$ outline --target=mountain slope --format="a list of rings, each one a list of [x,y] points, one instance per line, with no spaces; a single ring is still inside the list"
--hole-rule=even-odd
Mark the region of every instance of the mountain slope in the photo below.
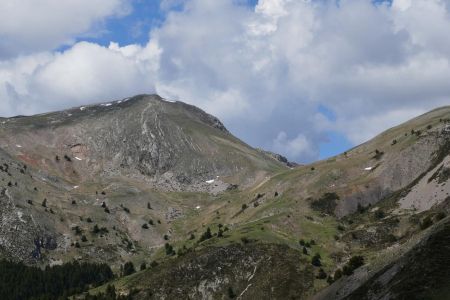
[[[251,184],[278,170],[284,169],[283,164],[250,147],[231,135],[216,118],[190,105],[165,101],[159,97],[142,95],[109,103],[75,108],[69,110],[28,117],[19,117],[0,120],[0,163],[5,164],[0,171],[2,205],[0,218],[2,222],[0,248],[6,257],[33,262],[59,262],[75,258],[102,261],[114,261],[118,262],[135,253],[148,253],[165,242],[163,237],[172,236],[171,222],[215,197],[214,195],[227,189]],[[191,191],[192,195],[184,195],[185,191]]]
[[[446,299],[450,291],[449,281],[450,277],[450,258],[449,254],[450,246],[450,220],[446,218],[423,234],[413,245],[396,250],[394,259],[390,257],[381,265],[368,272],[364,268],[350,277],[344,278],[318,295],[313,299]]]
[[[243,184],[249,184],[266,172],[282,169],[282,164],[256,151],[234,137],[228,132],[219,120],[195,107],[179,102],[168,102],[157,96],[142,95],[131,98],[103,104],[81,107],[59,112],[30,117],[9,118],[3,121],[0,127],[1,148],[19,159],[45,171],[78,183],[100,176],[105,177],[126,176],[145,180],[159,189],[172,190],[207,190],[211,187],[204,181],[219,179],[218,182],[239,182]],[[63,157],[67,155],[71,160],[71,164],[67,164]],[[227,188],[224,183],[219,189]]]
[[[276,155],[251,148],[229,134],[217,119],[192,106],[166,101],[156,96],[139,96],[128,99],[36,116],[0,119],[0,160],[1,170],[0,218],[2,222],[0,252],[8,258],[41,265],[56,264],[73,260],[108,262],[119,275],[124,263],[130,260],[136,266],[144,263],[152,268],[110,282],[122,293],[128,294],[135,290],[133,298],[157,297],[177,297],[182,294],[204,299],[221,299],[227,296],[229,286],[242,299],[264,298],[269,293],[273,299],[318,297],[322,299],[334,299],[339,289],[341,298],[365,295],[385,296],[399,292],[409,284],[404,273],[398,272],[395,282],[383,281],[382,289],[376,291],[377,283],[393,265],[416,273],[411,263],[418,257],[434,266],[436,262],[420,255],[420,250],[430,254],[435,246],[444,249],[445,245],[430,246],[428,236],[439,235],[449,209],[450,106],[437,109],[384,132],[373,139],[340,155],[308,165],[286,168],[288,162]],[[364,265],[339,279],[339,271],[347,270],[352,257]],[[104,286],[89,292],[98,293],[107,290]]]

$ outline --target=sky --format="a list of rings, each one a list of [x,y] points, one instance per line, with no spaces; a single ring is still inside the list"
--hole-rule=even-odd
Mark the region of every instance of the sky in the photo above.
[[[183,0],[1,0],[0,5],[0,116],[27,115],[123,98],[142,93],[156,93],[167,99],[183,101],[195,105],[220,118],[231,132],[249,144],[282,154],[295,161],[304,163],[332,156],[370,139],[384,130],[430,110],[450,103],[450,1],[443,0]]]

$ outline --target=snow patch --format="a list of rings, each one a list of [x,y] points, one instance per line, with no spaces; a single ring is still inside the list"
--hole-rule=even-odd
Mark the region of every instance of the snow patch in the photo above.
[[[112,103],[104,103],[106,104],[101,104],[101,106],[108,107],[112,105]]]
[[[76,157],[74,158],[80,161],[82,161],[82,159],[78,157]]]
[[[79,186],[74,186],[73,189],[75,189],[79,188]]]
[[[367,167],[363,170],[368,171],[369,171],[373,170],[373,167]]]
[[[16,145],[17,148],[22,148],[22,146],[20,145]]]
[[[196,206],[196,208],[197,210],[201,208],[200,206]]]
[[[211,184],[215,182],[215,181],[216,180],[213,179],[205,181],[206,183]]]
[[[83,106],[84,107],[80,107],[80,110],[83,111],[87,108]]]

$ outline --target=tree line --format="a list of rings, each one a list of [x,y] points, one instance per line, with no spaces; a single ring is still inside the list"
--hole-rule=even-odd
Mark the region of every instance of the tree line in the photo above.
[[[113,278],[114,274],[108,265],[104,264],[81,263],[75,262],[67,263],[59,266],[47,267],[43,269],[27,266],[22,263],[18,263],[4,260],[0,260],[0,299],[36,299],[49,300],[65,298],[71,295],[85,291],[88,287],[102,284]]]

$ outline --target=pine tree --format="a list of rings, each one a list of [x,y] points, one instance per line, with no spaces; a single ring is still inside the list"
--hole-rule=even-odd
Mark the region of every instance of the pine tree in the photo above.
[[[126,262],[123,267],[123,276],[127,276],[132,274],[136,272],[135,269],[134,264],[131,262]]]

